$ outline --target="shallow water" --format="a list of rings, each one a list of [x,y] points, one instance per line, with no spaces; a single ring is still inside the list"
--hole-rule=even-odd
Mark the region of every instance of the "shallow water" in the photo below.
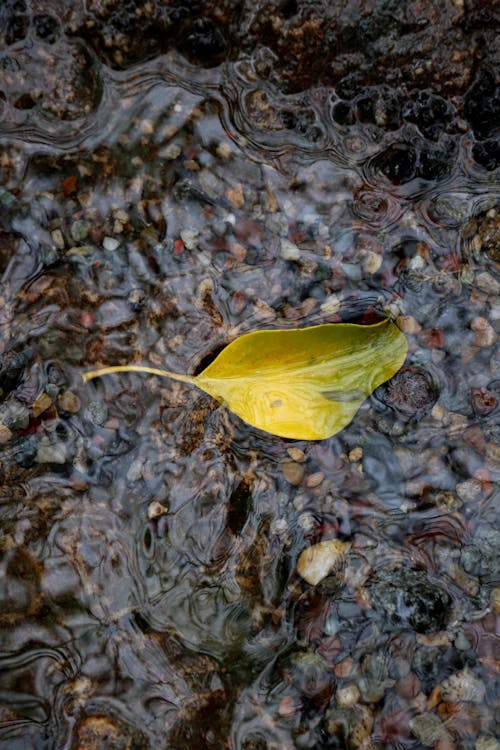
[[[401,61],[370,83],[344,74],[341,41],[332,62],[313,12],[335,13],[318,3],[282,3],[282,25],[268,38],[267,4],[242,5],[232,18],[227,3],[201,11],[171,4],[125,3],[120,23],[117,4],[92,2],[72,7],[9,1],[2,10],[0,77],[0,531],[0,749],[6,750],[230,748],[236,750],[307,748],[493,748],[498,594],[498,546],[495,483],[498,479],[498,172],[495,168],[490,71],[489,22],[480,11],[447,3],[425,4],[422,17],[447,29],[460,54],[453,64],[462,72],[471,44],[483,68],[464,83],[436,84],[429,70],[420,89],[395,77]],[[367,400],[346,430],[322,442],[288,441],[255,430],[194,388],[148,376],[121,374],[82,384],[81,373],[96,366],[134,362],[186,373],[198,373],[228,341],[247,331],[341,321],[371,322],[388,313],[408,336],[409,352],[405,368]],[[386,12],[338,6],[336,21],[359,58],[361,27],[373,46],[402,28],[422,39],[413,4],[400,16],[386,3]],[[352,543],[342,567],[313,588],[296,574],[298,555],[311,544],[335,538]],[[307,44],[325,45],[325,65],[317,69],[292,46],[308,21]],[[360,78],[367,66],[352,53]]]

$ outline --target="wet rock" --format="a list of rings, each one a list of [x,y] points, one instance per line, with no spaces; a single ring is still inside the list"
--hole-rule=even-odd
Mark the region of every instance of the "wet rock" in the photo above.
[[[421,417],[430,412],[437,399],[436,388],[429,373],[424,369],[417,367],[403,367],[388,383],[381,386],[375,392],[377,397],[390,407],[395,410],[400,418],[407,420]]]
[[[71,235],[74,241],[77,242],[84,240],[88,235],[89,230],[90,226],[88,222],[84,220],[75,220],[71,226]]]
[[[52,400],[46,392],[42,392],[36,399],[33,405],[32,413],[35,418],[39,416],[49,408],[52,404]]]
[[[494,391],[487,388],[477,388],[472,391],[471,399],[474,412],[479,416],[486,416],[496,409],[498,402],[497,397]]]
[[[7,352],[0,354],[0,396],[4,396],[14,389],[18,383],[23,371],[31,361],[33,356],[33,350],[28,348],[20,352]]]
[[[120,245],[120,240],[112,237],[107,236],[103,238],[102,244],[104,249],[110,252],[117,250]]]
[[[467,667],[462,670],[453,674],[441,683],[441,688],[443,699],[448,702],[453,703],[463,702],[482,703],[485,697],[486,689],[484,682],[478,677]]]
[[[460,564],[467,573],[471,575],[488,577],[498,575],[499,564],[498,555],[498,550],[500,547],[500,532],[495,529],[482,525],[476,530],[473,539],[473,543],[463,547],[460,557]]]
[[[281,239],[281,249],[280,253],[282,258],[288,261],[295,261],[299,260],[301,255],[299,247],[294,243],[287,239]]]
[[[370,747],[369,743],[371,739],[374,721],[373,716],[368,707],[364,706],[357,706],[349,709],[339,708],[328,711],[326,716],[327,722],[327,730],[328,734],[335,738],[335,741],[341,743],[341,746],[352,748],[361,748]]]
[[[66,463],[68,457],[67,454],[67,448],[65,444],[60,442],[52,443],[48,443],[42,442],[38,447],[36,455],[36,462],[40,464],[50,463],[57,464],[62,464]]]
[[[7,442],[11,439],[13,434],[9,428],[7,426],[0,422],[0,444],[6,443]]]
[[[347,552],[350,547],[350,543],[345,543],[338,540],[328,540],[311,546],[300,554],[297,565],[297,571],[299,575],[311,585],[316,585],[332,572],[332,570],[341,564]]]
[[[16,401],[12,401],[5,406],[5,407],[2,411],[2,422],[12,431],[24,430],[28,427],[30,420],[30,412],[28,408]]]
[[[38,445],[35,436],[31,435],[16,441],[12,448],[12,455],[16,463],[23,468],[31,468],[35,463],[38,449]]]
[[[304,476],[305,470],[303,465],[295,461],[289,461],[287,460],[282,462],[281,468],[283,475],[287,482],[291,484],[296,486],[300,485]]]
[[[81,403],[79,397],[71,391],[67,390],[62,393],[59,397],[57,403],[58,407],[64,411],[69,413],[74,414],[78,413],[81,407]]]
[[[424,745],[432,747],[437,742],[441,740],[446,741],[451,741],[451,736],[440,718],[435,714],[429,712],[418,715],[411,719],[409,723],[412,732]]]
[[[143,461],[139,460],[134,460],[130,465],[126,476],[128,481],[133,482],[138,481],[143,475],[144,470],[144,466]]]
[[[483,735],[478,738],[475,745],[475,750],[500,750],[500,742],[493,737],[489,737]]]
[[[78,722],[76,726],[76,741],[75,750],[120,750],[129,750],[133,747],[139,750],[143,750],[147,747],[146,743],[137,736],[137,732],[133,731],[134,738],[129,736],[130,730],[124,732],[124,728],[112,718],[102,715],[86,716]]]
[[[382,613],[395,625],[409,626],[420,633],[432,633],[440,630],[446,625],[451,613],[451,598],[447,592],[429,579],[424,571],[416,571],[400,569],[379,572],[371,584],[371,589],[374,605]]]
[[[107,404],[101,400],[94,400],[89,403],[87,408],[87,412],[92,423],[97,426],[102,426],[106,421],[108,417],[109,412]]]
[[[500,282],[495,279],[489,272],[484,271],[477,274],[475,278],[475,283],[479,289],[487,294],[492,296],[500,294]]]
[[[338,689],[336,695],[336,701],[337,705],[341,708],[349,708],[355,705],[359,701],[361,694],[358,688],[355,684],[348,684]]]

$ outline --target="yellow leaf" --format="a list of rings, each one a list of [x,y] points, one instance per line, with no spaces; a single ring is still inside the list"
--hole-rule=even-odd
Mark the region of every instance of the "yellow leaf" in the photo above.
[[[304,440],[324,439],[340,431],[350,422],[364,400],[374,389],[394,375],[401,367],[406,357],[407,345],[405,337],[391,321],[385,320],[370,326],[351,324],[327,324],[302,329],[257,331],[242,336],[228,345],[209,366],[198,375],[191,377],[153,368],[132,365],[105,368],[84,374],[84,380],[113,372],[132,371],[162,375],[198,386],[251,425],[278,436]]]

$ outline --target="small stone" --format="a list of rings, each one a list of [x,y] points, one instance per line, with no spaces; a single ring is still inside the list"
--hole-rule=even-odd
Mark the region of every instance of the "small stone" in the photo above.
[[[324,474],[321,472],[315,472],[307,477],[306,483],[307,487],[312,488],[319,486],[322,482],[324,478]]]
[[[143,462],[139,460],[134,460],[130,465],[126,476],[127,480],[132,482],[137,481],[143,476]]]
[[[62,410],[72,414],[77,413],[80,409],[81,403],[79,397],[71,391],[68,390],[59,396],[58,401],[58,405]]]
[[[444,740],[451,741],[451,736],[440,718],[435,714],[429,712],[425,712],[412,718],[409,723],[412,732],[425,746],[434,746],[438,740]]]
[[[37,396],[33,405],[32,414],[35,419],[48,409],[52,404],[52,400],[46,392],[43,392]]]
[[[290,717],[294,716],[296,712],[300,707],[300,703],[297,699],[290,695],[286,695],[281,699],[278,711],[279,715],[284,718]]]
[[[454,640],[453,644],[456,649],[460,651],[466,651],[471,648],[471,643],[466,637],[463,631],[460,631]]]
[[[65,247],[65,243],[63,235],[60,229],[55,229],[51,234],[53,240],[56,248],[62,251]]]
[[[456,750],[457,746],[451,739],[439,739],[434,746],[434,750]]]
[[[350,462],[359,462],[362,458],[363,454],[363,450],[361,446],[357,446],[351,450],[348,455],[348,458]]]
[[[327,540],[311,546],[302,552],[299,556],[297,567],[298,574],[311,585],[316,585],[333,571],[343,560],[347,552],[351,545],[337,540]]]
[[[360,692],[357,686],[353,683],[341,687],[337,690],[336,699],[337,705],[341,708],[348,708],[353,706],[359,701],[360,697]]]
[[[289,461],[287,460],[282,462],[281,467],[283,475],[287,482],[295,486],[300,485],[304,476],[304,467],[300,463],[293,461]]]
[[[48,463],[63,464],[67,462],[67,453],[66,444],[59,442],[55,443],[43,443],[39,445],[36,456],[36,462],[42,464]]]
[[[351,675],[355,668],[354,662],[351,657],[347,657],[335,665],[335,673],[338,678],[345,678]]]
[[[312,513],[306,512],[300,514],[297,520],[298,525],[305,531],[307,532],[311,531],[314,527],[315,523],[315,519]]]
[[[500,283],[489,273],[485,271],[485,272],[478,273],[475,277],[475,283],[479,289],[487,294],[492,296],[500,294]]]
[[[87,237],[89,230],[89,223],[84,220],[75,220],[71,226],[71,235],[74,241],[77,242],[81,241]]]
[[[472,672],[471,668],[465,667],[464,669],[453,674],[444,680],[441,684],[442,695],[445,701],[452,703],[466,702],[477,703],[482,703],[485,697],[486,689],[484,682]]]
[[[432,418],[436,421],[442,422],[445,418],[447,413],[443,406],[438,403],[434,405],[431,414]]]
[[[232,150],[231,146],[228,142],[222,141],[216,146],[216,153],[220,158],[229,159],[232,155]]]
[[[471,327],[474,332],[473,343],[475,346],[484,347],[493,345],[496,341],[497,337],[494,330],[486,318],[478,316],[472,320]]]
[[[180,236],[183,243],[185,247],[189,250],[193,250],[197,247],[197,243],[199,234],[198,230],[194,228],[189,229],[181,230]]]
[[[475,745],[475,750],[500,750],[500,742],[496,738],[492,737],[485,736],[483,735],[478,738]]]
[[[283,259],[287,261],[295,261],[299,260],[300,256],[300,250],[296,244],[287,239],[281,239],[281,249],[280,254]]]
[[[152,520],[168,513],[168,508],[166,507],[158,501],[152,501],[148,507],[148,519]]]
[[[234,208],[239,209],[243,207],[245,201],[242,186],[243,185],[239,184],[232,188],[231,188],[226,191],[226,196],[229,201]]]
[[[3,420],[11,430],[22,430],[28,427],[30,420],[30,412],[28,408],[18,402],[14,402],[9,404],[4,414]]]
[[[12,432],[7,426],[0,422],[0,444],[2,444],[8,442],[12,437]]]
[[[325,300],[320,307],[321,312],[327,315],[331,315],[337,313],[340,308],[341,302],[340,298],[336,295],[329,295]]]
[[[239,243],[235,242],[232,246],[232,254],[235,259],[239,262],[243,262],[245,260],[247,253],[247,248]]]
[[[411,334],[418,334],[421,330],[421,325],[417,322],[415,318],[411,316],[398,316],[396,321],[398,326],[404,333]]]
[[[116,251],[121,242],[117,239],[112,237],[106,236],[103,240],[102,244],[104,249],[110,252]]]
[[[476,479],[470,479],[456,484],[456,495],[464,502],[469,502],[479,498],[482,492],[482,485],[480,481]]]
[[[407,699],[414,698],[418,695],[421,689],[421,683],[419,678],[413,671],[410,671],[396,682],[396,688],[399,695]]]
[[[141,121],[140,126],[141,132],[145,135],[152,135],[154,132],[154,122],[149,119],[145,119]]]
[[[286,450],[288,454],[295,462],[302,463],[306,460],[306,457],[304,451],[295,447],[291,447]]]
[[[93,400],[88,405],[87,410],[90,420],[93,424],[97,426],[101,426],[105,423],[108,416],[108,408],[105,402],[101,400]]]
[[[362,264],[363,270],[367,273],[371,274],[375,274],[381,267],[383,258],[380,254],[370,250],[367,250],[362,253]]]
[[[168,160],[174,160],[179,157],[182,152],[181,148],[178,144],[174,143],[170,143],[164,148],[159,152],[159,157]]]
[[[417,633],[416,640],[419,645],[432,648],[441,647],[445,648],[451,645],[451,635],[445,630],[434,633]]]

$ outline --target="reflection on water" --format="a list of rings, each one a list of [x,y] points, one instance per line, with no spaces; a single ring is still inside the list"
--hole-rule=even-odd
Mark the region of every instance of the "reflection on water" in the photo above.
[[[410,8],[392,13],[383,2],[369,18],[328,8],[320,25],[318,3],[241,8],[241,23],[226,22],[227,2],[196,12],[170,4],[92,2],[74,9],[9,0],[2,9],[0,73],[0,567],[0,749],[235,748],[493,748],[498,570],[494,483],[498,478],[498,185],[494,169],[492,80],[487,66],[466,84],[452,77],[439,93],[423,67],[424,85],[393,77],[404,59],[383,57],[388,80],[370,80],[365,57],[381,55],[393,30],[415,40],[428,33]],[[199,372],[234,336],[259,328],[293,327],[344,320],[369,323],[386,313],[395,319],[410,343],[406,365],[394,379],[377,390],[343,432],[321,443],[282,440],[255,430],[189,385],[124,373],[83,384],[79,374],[96,366],[132,362],[187,373]],[[469,40],[489,33],[483,10],[459,13],[459,4],[427,3],[425,21],[446,5],[440,22],[457,45],[444,74],[466,67]],[[295,574],[298,555],[308,546],[334,537],[351,543],[345,566],[311,588]],[[427,50],[429,71],[437,71],[435,55]]]

